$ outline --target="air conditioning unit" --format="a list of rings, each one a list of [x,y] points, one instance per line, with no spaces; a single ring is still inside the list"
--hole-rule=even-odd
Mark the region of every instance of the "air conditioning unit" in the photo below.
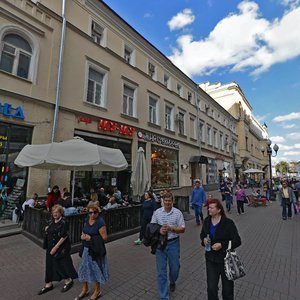
[[[99,35],[102,35],[103,33],[103,29],[100,25],[93,21],[92,24],[92,31],[93,31]]]

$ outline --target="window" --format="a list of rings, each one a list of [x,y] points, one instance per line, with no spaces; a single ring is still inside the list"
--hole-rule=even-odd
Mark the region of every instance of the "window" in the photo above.
[[[89,103],[94,104],[98,106],[104,106],[104,83],[106,74],[95,69],[90,66],[89,68],[88,79],[87,97],[86,100]]]
[[[179,112],[177,116],[178,120],[178,124],[179,134],[184,135],[185,133],[185,114],[183,112]]]
[[[229,139],[227,135],[225,138],[225,143],[226,151],[229,152]]]
[[[157,99],[154,98],[150,96],[149,99],[149,122],[154,124],[158,124],[157,116],[158,114],[158,109],[157,107],[158,103]]]
[[[164,74],[164,84],[169,90],[170,88],[170,77],[166,74]]]
[[[207,129],[207,141],[209,145],[212,145],[212,132],[211,127],[208,126]]]
[[[190,118],[190,137],[194,139],[196,139],[196,132],[195,123],[196,123],[194,118]]]
[[[197,103],[196,104],[198,109],[202,108],[201,107],[201,101],[199,97],[197,97]]]
[[[125,114],[129,116],[134,116],[135,112],[135,88],[132,87],[125,84],[124,83],[123,92],[123,114]]]
[[[33,52],[31,47],[27,40],[20,36],[16,34],[10,33],[12,34],[6,34],[1,42],[1,48],[2,48],[0,64],[0,69],[15,75],[26,79],[30,79],[30,69],[32,57]]]
[[[200,122],[199,125],[199,135],[200,141],[205,143],[204,127],[204,124]]]
[[[179,84],[177,84],[177,94],[180,96],[182,96],[182,86]]]
[[[124,58],[127,63],[133,65],[134,63],[133,58],[134,58],[133,56],[134,52],[132,48],[127,45],[125,45],[124,52]]]
[[[214,143],[214,147],[217,148],[218,148],[218,139],[217,132],[218,131],[214,130],[213,135]]]
[[[91,35],[94,40],[94,42],[98,44],[103,46],[104,34],[104,28],[98,24],[94,21],[92,21],[91,28]]]
[[[188,92],[188,101],[191,102],[192,100],[192,93],[190,92]]]
[[[160,189],[168,187],[168,188],[173,187],[178,187],[179,183],[178,168],[178,151],[174,149],[167,148],[156,146],[152,144],[151,149],[151,186],[155,189]]]
[[[224,150],[224,138],[222,133],[220,133],[220,144],[221,150]]]
[[[150,62],[148,64],[148,75],[153,79],[155,79],[156,73],[156,69],[155,65]]]
[[[165,128],[169,130],[173,130],[173,107],[169,105],[165,105]]]

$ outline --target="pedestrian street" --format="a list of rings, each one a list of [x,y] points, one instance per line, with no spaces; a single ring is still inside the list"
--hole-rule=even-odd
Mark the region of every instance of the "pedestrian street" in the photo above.
[[[293,300],[299,299],[300,291],[300,261],[299,257],[300,249],[300,215],[294,216],[292,220],[283,221],[281,217],[281,208],[277,200],[266,207],[246,207],[246,214],[237,216],[236,203],[229,217],[234,219],[242,239],[242,246],[237,249],[238,253],[245,265],[247,275],[235,282],[235,299],[242,300],[284,299]],[[55,283],[54,290],[38,297],[37,293],[44,284],[44,269],[45,251],[20,234],[0,239],[0,247],[1,251],[0,262],[1,300],[62,299],[73,299],[80,293],[80,284],[76,279],[74,286],[66,293],[60,293],[63,283]],[[155,257],[151,254],[149,248],[133,245],[138,235],[133,235],[107,244],[110,273],[110,282],[103,287],[103,295],[100,299],[157,299],[155,263]],[[195,226],[195,219],[186,222],[186,232],[181,235],[181,269],[175,292],[171,294],[171,299],[206,299],[206,283],[204,251],[200,244],[199,235],[201,226]],[[74,265],[78,269],[79,259],[78,254],[73,254]]]

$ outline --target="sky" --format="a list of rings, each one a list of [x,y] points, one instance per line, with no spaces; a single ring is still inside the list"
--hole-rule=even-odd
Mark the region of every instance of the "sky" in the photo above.
[[[234,81],[240,86],[253,109],[252,113],[260,122],[267,124],[272,146],[276,143],[279,147],[278,155],[273,160],[273,164],[282,161],[300,161],[300,0],[259,0],[254,1],[216,0],[105,0],[104,2],[109,6],[137,31],[165,55],[179,68],[197,83],[207,82],[214,83],[218,82],[225,84]]]

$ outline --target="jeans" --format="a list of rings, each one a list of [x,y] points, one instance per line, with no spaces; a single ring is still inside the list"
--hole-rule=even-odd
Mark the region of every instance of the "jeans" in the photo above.
[[[207,284],[207,286],[208,300],[218,300],[218,284],[220,276],[221,276],[222,284],[222,296],[223,300],[233,300],[234,298],[234,285],[233,281],[228,280],[225,274],[224,267],[224,263],[220,263],[212,262],[206,259]]]
[[[287,219],[287,217],[291,218],[292,216],[292,203],[289,202],[289,199],[287,202],[284,198],[282,201],[282,217],[283,219]]]
[[[202,222],[203,220],[202,205],[192,204],[194,211],[197,225],[198,224],[200,224],[200,218]]]
[[[157,278],[158,292],[161,300],[169,300],[169,292],[168,279],[167,264],[169,264],[169,279],[170,283],[175,283],[177,279],[179,274],[180,264],[180,245],[179,238],[166,243],[168,244],[164,250],[156,249],[156,258]]]
[[[233,201],[233,197],[231,195],[227,195],[226,198],[225,202],[226,200],[226,206],[228,213],[231,209],[232,201]]]

